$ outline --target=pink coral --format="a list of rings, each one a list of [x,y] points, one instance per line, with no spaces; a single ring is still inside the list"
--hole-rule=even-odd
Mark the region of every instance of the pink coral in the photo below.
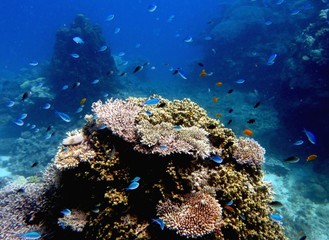
[[[233,156],[239,164],[245,164],[257,166],[262,165],[265,161],[265,150],[264,148],[260,146],[258,142],[251,138],[245,138],[241,137],[235,144],[235,149],[233,152]]]
[[[92,104],[92,109],[94,113],[98,116],[99,121],[112,131],[116,135],[129,142],[133,142],[137,140],[136,132],[136,128],[135,121],[137,114],[141,111],[141,107],[136,104],[135,103],[118,99],[112,100],[114,99],[109,99],[103,104],[100,100]]]
[[[190,237],[194,238],[199,237],[212,232],[220,230],[220,225],[222,218],[222,210],[220,205],[216,199],[207,193],[198,192],[196,193],[192,193],[185,195],[183,201],[180,205],[176,204],[169,200],[167,200],[164,202],[160,202],[157,207],[157,214],[163,221],[168,228],[174,230],[179,234],[183,236]]]

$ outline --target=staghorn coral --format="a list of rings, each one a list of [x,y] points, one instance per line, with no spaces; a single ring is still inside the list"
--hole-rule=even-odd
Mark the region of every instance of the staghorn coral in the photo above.
[[[237,162],[238,164],[257,165],[255,166],[262,165],[265,161],[265,156],[264,158],[265,153],[265,149],[264,148],[260,146],[258,142],[251,138],[244,138],[242,137],[238,139],[238,140],[235,144],[236,147],[233,152],[233,156]]]
[[[195,238],[200,237],[204,235],[215,231],[215,230],[220,228],[220,223],[222,219],[222,213],[221,206],[215,198],[208,194],[200,192],[195,193],[191,193],[184,196],[183,201],[180,205],[176,204],[169,200],[161,202],[157,205],[157,215],[162,219],[165,224],[165,226],[183,236]]]
[[[98,117],[100,122],[104,124],[116,135],[120,137],[129,142],[135,141],[137,137],[136,132],[135,119],[137,115],[141,110],[139,106],[131,102],[117,99],[113,100],[114,99],[109,99],[103,105],[101,101],[94,102],[91,109],[95,112]]]

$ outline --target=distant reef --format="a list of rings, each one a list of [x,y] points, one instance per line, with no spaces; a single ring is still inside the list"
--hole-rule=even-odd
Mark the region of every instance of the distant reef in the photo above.
[[[26,183],[13,183],[0,190],[1,239],[13,239],[20,234],[32,231],[42,234],[40,239],[184,239],[188,238],[209,239],[286,239],[281,224],[272,220],[269,215],[275,211],[269,204],[273,199],[271,186],[263,180],[262,164],[265,160],[264,156],[265,150],[253,138],[237,138],[231,129],[225,128],[219,121],[208,117],[206,111],[195,103],[188,99],[170,101],[159,96],[154,95],[149,98],[108,99],[104,104],[100,101],[93,103],[92,108],[94,115],[85,115],[86,123],[83,128],[70,132],[59,147],[57,153],[52,162],[45,171],[42,180]]]
[[[82,14],[78,14],[70,26],[65,26],[58,29],[55,42],[53,54],[48,73],[49,82],[55,92],[61,95],[61,99],[55,99],[56,104],[59,106],[65,102],[65,106],[71,102],[62,100],[68,98],[72,98],[72,93],[76,98],[91,97],[91,99],[102,90],[110,92],[115,84],[111,85],[113,81],[115,72],[117,71],[115,62],[112,56],[110,47],[102,33],[100,25],[93,24]],[[70,91],[61,91],[64,89],[75,89],[79,89],[73,93]]]

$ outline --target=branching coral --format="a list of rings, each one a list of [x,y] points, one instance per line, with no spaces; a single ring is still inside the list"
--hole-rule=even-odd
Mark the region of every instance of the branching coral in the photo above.
[[[265,156],[264,158],[265,153],[265,149],[264,148],[260,146],[258,142],[251,138],[245,138],[241,137],[235,144],[235,148],[233,152],[233,156],[239,164],[245,164],[257,166],[262,165],[265,161]]]
[[[76,232],[82,232],[85,225],[86,225],[87,221],[87,217],[85,213],[79,210],[73,209],[72,209],[71,213],[62,217],[58,219],[58,225],[60,226],[64,229],[70,228],[72,230]]]
[[[142,120],[138,126],[138,134],[140,138],[141,145],[136,145],[134,149],[144,153],[150,152],[153,153],[158,153],[161,155],[167,155],[175,153],[179,153],[194,154],[203,158],[209,156],[210,152],[210,145],[208,137],[207,139],[208,132],[200,128],[194,126],[179,129],[175,129],[173,125],[167,122],[165,122],[154,125],[148,122],[149,121]]]
[[[100,100],[92,104],[92,108],[93,112],[98,116],[100,122],[108,128],[116,135],[129,142],[135,141],[137,137],[136,134],[136,129],[135,120],[137,115],[140,111],[141,107],[131,102],[121,100],[117,99],[113,100],[114,99],[108,99],[104,105]]]
[[[176,204],[169,200],[164,201],[159,203],[157,207],[157,212],[158,216],[162,219],[165,224],[165,226],[183,236],[195,238],[200,237],[204,235],[215,231],[215,230],[220,228],[220,223],[222,219],[222,213],[221,206],[215,198],[208,194],[200,192],[192,193],[185,195],[183,201],[180,205]]]

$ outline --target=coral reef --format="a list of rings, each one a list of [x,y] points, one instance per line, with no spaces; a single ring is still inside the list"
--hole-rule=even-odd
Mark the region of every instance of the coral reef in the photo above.
[[[42,224],[42,234],[46,236],[51,230],[53,240],[67,235],[72,239],[184,239],[189,238],[212,239],[285,239],[281,226],[270,219],[269,215],[273,210],[268,204],[272,199],[272,192],[270,186],[262,180],[263,176],[260,164],[238,164],[234,155],[240,145],[248,140],[236,138],[232,130],[226,128],[217,120],[209,118],[205,110],[188,99],[170,101],[159,96],[150,96],[160,101],[151,105],[144,104],[147,98],[129,98],[125,100],[109,100],[104,104],[97,102],[93,106],[96,117],[86,116],[87,122],[82,130],[69,133],[70,137],[78,136],[79,141],[74,144],[62,144],[59,148],[49,172],[56,172],[56,181],[49,179],[50,174],[45,174],[43,182],[54,193],[51,197],[43,191],[36,196],[47,203],[34,210],[33,215],[40,216],[34,224]],[[254,149],[240,151],[246,159],[262,160],[254,153],[263,150],[257,143],[253,142],[247,146]],[[60,211],[67,208],[71,209],[71,215],[61,216]],[[39,218],[44,216],[44,205],[47,206],[47,221],[43,221]],[[218,163],[211,159],[215,156],[223,158],[223,163]],[[8,197],[4,196],[1,201],[8,202]],[[16,213],[12,208],[7,211]],[[26,215],[24,210],[21,216]]]
[[[258,142],[251,138],[246,138],[240,137],[242,138],[239,138],[235,145],[235,149],[233,151],[233,157],[239,164],[260,165],[262,165],[265,161],[265,150],[264,148],[260,146]]]

